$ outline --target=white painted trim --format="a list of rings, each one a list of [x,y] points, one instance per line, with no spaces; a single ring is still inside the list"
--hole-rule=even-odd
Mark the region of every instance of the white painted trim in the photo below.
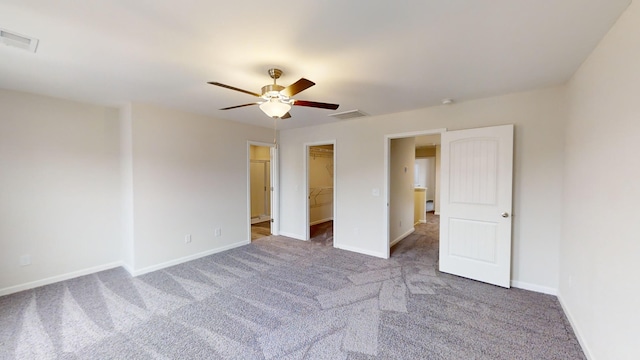
[[[427,135],[440,134],[447,131],[447,128],[436,128],[438,129],[433,129],[413,131],[409,132],[389,134],[385,135],[385,138],[393,139],[413,137]]]
[[[176,259],[143,268],[138,270],[134,270],[131,274],[135,277],[148,273],[166,268],[172,266],[180,264],[214,254],[242,246],[250,244],[250,241],[243,241],[213,249]]]
[[[587,359],[590,360],[595,359],[592,353],[575,320],[575,319],[571,313],[563,300],[562,296],[559,291],[557,297],[562,308],[568,320],[579,343]]]
[[[123,261],[117,261],[115,262],[109,263],[84,269],[63,274],[35,281],[0,289],[0,296],[3,296],[22,291],[63,281],[107,270],[123,266]]]
[[[388,259],[388,258],[385,253],[377,252],[350,246],[341,245],[339,246],[333,246],[335,247],[343,250],[371,256],[379,258]]]
[[[333,219],[333,217],[328,217],[330,218],[327,218],[311,222],[310,225],[311,226],[326,222],[334,220]]]
[[[390,247],[394,246],[396,244],[408,236],[415,232],[415,228],[412,228],[406,232],[395,239],[391,242],[390,243]]]
[[[307,239],[305,239],[304,236],[297,234],[286,232],[280,232],[280,236],[284,236],[290,238],[298,240],[307,241],[309,240]]]
[[[528,283],[515,280],[511,280],[510,283],[511,287],[542,293],[557,296],[557,288],[546,287],[544,286]]]
[[[272,235],[279,235],[280,227],[280,202],[279,171],[279,152],[277,144],[272,147],[270,152],[271,160],[271,185],[274,189],[271,197],[271,215],[272,219],[271,226],[271,231]]]
[[[386,203],[384,207],[384,219],[386,220],[384,224],[387,245],[386,256],[383,258],[389,258],[391,245],[389,220],[390,218],[389,206],[390,202],[390,141],[394,139],[421,136],[424,135],[441,134],[447,131],[446,127],[445,128],[432,129],[402,133],[388,134],[384,134],[384,172],[385,170],[384,186]]]
[[[123,262],[122,266],[132,277],[133,275],[134,269],[133,265],[128,264],[125,262]]]

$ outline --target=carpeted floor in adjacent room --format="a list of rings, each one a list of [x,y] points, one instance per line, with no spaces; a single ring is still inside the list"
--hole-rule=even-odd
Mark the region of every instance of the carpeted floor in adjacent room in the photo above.
[[[517,289],[505,289],[437,272],[437,218],[430,214],[427,224],[420,224],[414,233],[394,247],[390,260],[385,260],[288,238],[271,236],[242,247],[134,278],[120,268],[102,272],[0,298],[0,359],[7,359],[418,359],[585,359],[556,297]]]

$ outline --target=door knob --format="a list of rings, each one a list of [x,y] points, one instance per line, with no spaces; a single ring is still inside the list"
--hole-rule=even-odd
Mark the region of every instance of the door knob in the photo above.
[[[504,218],[508,218],[509,216],[510,215],[506,212],[504,212],[500,215]]]

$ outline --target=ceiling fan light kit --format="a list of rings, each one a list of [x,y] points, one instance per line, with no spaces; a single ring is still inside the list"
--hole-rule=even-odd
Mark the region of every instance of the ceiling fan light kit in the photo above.
[[[333,104],[291,99],[291,97],[307,89],[316,84],[308,79],[302,78],[287,87],[280,86],[275,82],[284,73],[279,69],[273,68],[268,70],[269,75],[273,80],[273,84],[269,84],[262,87],[260,94],[245,90],[217,82],[208,82],[210,84],[241,92],[263,99],[262,101],[223,108],[219,110],[225,110],[254,105],[259,105],[260,108],[268,117],[285,119],[291,117],[289,111],[292,106],[302,106],[335,110],[340,106],[337,104]]]
[[[260,104],[260,108],[267,116],[275,118],[281,118],[288,113],[291,108],[290,103],[284,102],[277,99],[271,99]]]

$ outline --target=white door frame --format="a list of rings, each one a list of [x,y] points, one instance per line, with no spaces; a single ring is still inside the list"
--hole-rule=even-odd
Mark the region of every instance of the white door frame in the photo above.
[[[251,240],[251,187],[250,189],[251,181],[250,170],[251,160],[250,147],[253,146],[270,147],[270,166],[271,186],[272,190],[271,195],[271,231],[272,235],[279,235],[279,192],[277,150],[277,144],[254,141],[247,141],[246,153],[247,155],[246,165],[247,171],[247,211],[246,216],[247,224],[248,244]]]
[[[311,146],[329,145],[333,145],[333,227],[335,229],[338,217],[337,216],[337,174],[336,167],[337,169],[336,143],[337,145],[336,139],[331,139],[333,140],[318,141],[306,143],[303,144],[304,152],[303,161],[305,192],[304,190],[305,198],[305,224],[306,228],[304,241],[310,240],[310,225],[309,202],[309,160],[309,151]],[[333,247],[337,247],[336,244],[338,244],[337,240],[340,240],[335,235],[335,231],[334,232]]]
[[[414,137],[418,136],[440,134],[447,131],[446,127],[445,128],[434,129],[409,132],[384,135],[384,163],[385,179],[384,185],[386,200],[386,205],[384,208],[384,217],[386,220],[384,225],[386,236],[386,251],[385,258],[390,258],[390,228],[389,224],[390,218],[389,206],[390,202],[390,145],[392,139],[397,139]]]

